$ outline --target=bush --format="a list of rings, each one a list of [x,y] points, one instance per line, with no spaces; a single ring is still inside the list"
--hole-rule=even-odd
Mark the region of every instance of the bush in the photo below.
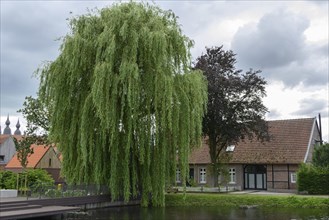
[[[45,170],[39,169],[31,169],[33,170],[28,170],[24,173],[20,173],[18,181],[20,189],[24,187],[25,179],[26,173],[27,175],[27,185],[30,189],[39,187],[41,184],[49,186],[54,184],[54,180]],[[11,171],[0,171],[0,189],[16,189],[17,187],[17,174]],[[26,190],[28,189],[23,189]]]
[[[10,171],[0,171],[0,189],[16,189],[17,174]]]
[[[54,189],[49,189],[45,192],[45,196],[52,198],[55,198],[62,197],[62,192],[60,190]]]
[[[41,184],[41,183],[44,185],[54,185],[54,180],[45,170],[39,169],[33,169],[27,171],[27,179],[29,187],[35,187]]]
[[[315,166],[327,168],[326,167],[329,169],[329,145],[327,142],[326,144],[318,146],[315,147],[313,155],[312,161]]]
[[[298,190],[299,192],[303,192],[305,191],[309,193],[307,194],[329,194],[329,168],[318,167],[308,164],[309,165],[303,164],[302,164],[297,174],[297,184]]]

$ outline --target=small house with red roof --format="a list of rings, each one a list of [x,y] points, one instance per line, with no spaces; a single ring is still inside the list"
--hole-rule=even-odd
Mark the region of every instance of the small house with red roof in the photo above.
[[[45,170],[54,178],[55,182],[62,182],[61,178],[60,177],[60,173],[61,163],[53,147],[49,146],[41,145],[36,145],[34,144],[30,146],[33,148],[33,153],[30,155],[28,157],[27,169],[43,169]],[[5,170],[7,170],[19,173],[20,172],[22,172],[22,167],[17,157],[17,152],[14,156],[8,163],[5,167]]]
[[[241,141],[235,145],[228,146],[225,153],[230,157],[229,161],[226,165],[228,174],[224,181],[224,176],[219,173],[218,182],[233,187],[238,190],[258,190],[283,191],[296,190],[296,182],[297,178],[296,173],[300,164],[311,162],[314,148],[319,142],[321,137],[320,130],[318,126],[316,118],[305,118],[303,119],[296,119],[268,121],[270,140],[263,142],[256,140],[245,140]],[[190,178],[194,180],[198,185],[214,186],[214,179],[211,173],[210,165],[211,161],[209,154],[209,148],[206,139],[200,148],[194,149],[189,156]]]

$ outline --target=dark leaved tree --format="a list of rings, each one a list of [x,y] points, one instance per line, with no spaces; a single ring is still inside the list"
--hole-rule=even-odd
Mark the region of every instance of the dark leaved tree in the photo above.
[[[218,171],[220,160],[225,152],[228,145],[234,145],[242,139],[257,137],[263,140],[268,137],[267,130],[267,125],[264,119],[267,108],[262,104],[262,99],[266,94],[265,89],[266,81],[258,74],[262,71],[254,71],[251,69],[245,73],[235,68],[236,61],[235,54],[231,51],[225,51],[222,46],[220,47],[206,48],[206,53],[198,58],[194,68],[201,70],[208,81],[208,96],[207,113],[203,119],[203,133],[208,142],[212,164],[212,168],[215,185],[218,186]]]

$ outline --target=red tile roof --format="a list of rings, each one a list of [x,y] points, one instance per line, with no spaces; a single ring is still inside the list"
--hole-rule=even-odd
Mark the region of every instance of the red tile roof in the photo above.
[[[24,136],[22,135],[13,135],[5,134],[5,135],[3,134],[1,135],[0,136],[0,144],[4,143],[9,137],[11,137],[15,138],[19,141],[23,139]]]
[[[9,135],[2,135],[4,134],[0,135],[0,144],[2,144],[11,136]]]
[[[271,141],[262,143],[260,141],[256,140],[240,142],[237,144],[231,158],[230,163],[261,164],[271,163],[272,164],[298,164],[304,161],[305,155],[306,155],[312,131],[315,118],[307,118],[303,119],[296,119],[284,120],[268,121],[269,128],[269,132],[271,136]],[[209,148],[205,140],[202,147],[193,150],[189,158],[189,162],[192,164],[210,164]]]
[[[207,140],[203,140],[202,142],[202,146],[198,148],[194,148],[191,153],[189,157],[189,163],[192,164],[209,164],[211,163],[211,159],[209,153],[209,148],[206,142],[207,142]]]
[[[41,145],[36,145],[32,144],[31,147],[32,148],[34,153],[32,154],[28,157],[28,161],[27,168],[35,168],[40,161],[49,149],[51,147],[47,146]],[[17,152],[11,160],[10,160],[6,166],[6,168],[22,168],[22,167],[17,157]]]

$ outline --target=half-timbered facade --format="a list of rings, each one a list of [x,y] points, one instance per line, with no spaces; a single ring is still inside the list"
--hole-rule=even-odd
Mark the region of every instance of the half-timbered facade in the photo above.
[[[226,153],[229,155],[230,159],[228,163],[223,166],[226,168],[226,175],[219,174],[218,181],[220,185],[226,185],[234,187],[238,190],[260,190],[279,191],[296,190],[296,173],[300,164],[311,162],[314,146],[320,141],[320,133],[316,118],[306,118],[302,119],[295,119],[268,121],[269,131],[271,137],[270,141],[262,142],[258,140],[244,140],[233,146],[228,146]],[[214,180],[210,166],[211,162],[206,139],[201,147],[193,150],[189,158],[190,173],[190,177],[197,185],[214,186]]]

